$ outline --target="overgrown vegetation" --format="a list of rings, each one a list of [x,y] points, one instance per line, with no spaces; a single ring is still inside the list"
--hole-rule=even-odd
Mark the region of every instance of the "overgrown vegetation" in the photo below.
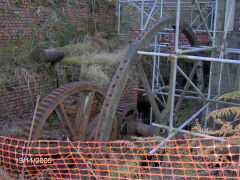
[[[226,108],[218,109],[213,111],[208,114],[207,118],[213,120],[216,125],[216,129],[212,129],[208,128],[204,130],[199,123],[198,121],[193,129],[193,131],[201,133],[205,133],[211,135],[223,137],[236,136],[240,136],[240,107],[228,107]],[[221,100],[233,102],[239,101],[240,93],[240,91],[235,91],[228,93],[224,94],[217,98],[217,100]]]
[[[127,51],[127,47],[123,48],[120,45],[118,50],[113,50],[112,46],[110,46],[114,44],[108,41],[104,41],[105,47],[109,47],[109,49],[103,48],[102,42],[101,37],[98,41],[94,41],[90,40],[84,43],[77,44],[73,45],[68,45],[59,49],[65,52],[67,56],[62,60],[61,64],[64,66],[71,66],[78,65],[80,70],[80,74],[79,75],[80,79],[88,80],[93,81],[98,85],[102,87],[106,90],[108,89],[111,80],[117,67],[126,51]],[[69,69],[71,72],[72,70],[70,67]],[[67,70],[66,68],[66,74],[68,74]]]
[[[111,43],[118,41],[112,37],[113,31],[106,30],[106,28],[99,26],[95,30],[92,26],[92,21],[96,16],[93,17],[91,13],[93,11],[98,12],[106,6],[108,10],[112,12],[115,7],[115,2],[110,0],[100,1],[96,1],[95,8],[92,7],[92,0],[86,0],[82,2],[71,0],[70,1],[62,0],[58,1],[54,0],[31,0],[30,2],[29,11],[36,13],[40,20],[35,20],[31,22],[26,22],[23,26],[28,27],[32,30],[25,33],[21,31],[17,32],[16,40],[3,42],[0,48],[0,66],[4,66],[0,74],[0,82],[4,84],[17,80],[15,70],[16,67],[24,68],[30,74],[44,74],[49,73],[53,75],[51,64],[44,62],[40,62],[39,55],[44,48],[65,46],[63,49],[67,56],[74,57],[80,57],[80,54],[85,54],[98,53],[103,50],[107,52],[117,48],[116,43]],[[64,7],[68,8],[77,7],[81,9],[88,9],[87,16],[82,19],[85,29],[79,30],[75,26],[70,23],[67,13],[65,13],[64,8],[59,7]],[[1,15],[6,16],[9,18],[19,19],[19,13],[13,9],[12,11],[7,11],[3,6],[0,10]],[[15,4],[21,6],[26,0],[15,0]],[[99,30],[101,33],[94,32]],[[101,32],[105,30],[105,33]]]
[[[107,29],[96,20],[97,14],[93,15],[92,12],[99,13],[103,11],[107,14],[112,14],[115,7],[115,2],[110,0],[100,1],[96,1],[95,7],[92,7],[93,0],[86,0],[82,2],[71,0],[70,1],[62,0],[58,1],[54,0],[31,0],[29,10],[38,16],[39,20],[35,20],[24,23],[24,26],[30,28],[30,32],[25,32],[19,31],[16,36],[16,40],[3,42],[0,48],[0,66],[4,66],[0,68],[0,91],[3,98],[7,100],[8,96],[8,91],[12,90],[22,84],[27,84],[30,96],[32,96],[32,105],[34,108],[36,92],[41,94],[42,99],[45,95],[41,92],[40,84],[38,76],[52,77],[58,79],[57,75],[51,63],[41,62],[39,56],[44,48],[54,47],[64,51],[67,57],[59,64],[66,67],[65,75],[61,74],[59,76],[66,76],[67,82],[79,80],[79,76],[94,80],[96,84],[102,86],[106,90],[110,82],[112,76],[125,50],[115,50],[121,47],[118,39],[114,35],[115,31]],[[81,10],[87,10],[86,16],[81,19],[83,23],[83,29],[79,30],[76,26],[71,24],[65,9],[73,7],[77,7]],[[22,112],[14,114],[7,111],[8,104],[6,104],[6,109],[8,116],[6,119],[8,124],[4,127],[6,131],[2,131],[1,135],[10,136],[14,136],[15,129],[10,122],[15,122],[20,120]],[[20,13],[13,9],[10,11],[5,10],[4,7],[0,9],[0,14],[9,18],[17,20],[21,19]],[[15,3],[19,6],[25,2],[25,0],[16,0]],[[79,65],[76,72],[73,72],[72,66]],[[56,89],[56,83],[52,86]],[[93,25],[95,20],[96,28]],[[73,77],[73,74],[78,77]]]
[[[92,16],[91,12],[98,12],[106,6],[108,10],[112,12],[115,7],[114,1],[105,0],[100,2],[96,1],[95,8],[92,7],[92,0],[85,0],[84,2],[80,2],[73,0],[68,1],[64,0],[57,1],[55,0],[30,0],[31,4],[28,9],[39,16],[39,20],[33,20],[32,22],[28,22],[24,23],[24,27],[28,27],[32,30],[28,32],[18,31],[16,35],[16,40],[10,40],[3,43],[0,49],[0,65],[10,65],[19,66],[24,64],[32,63],[39,60],[37,57],[41,49],[49,47],[59,47],[64,46],[68,44],[73,44],[83,42],[87,37],[95,35],[99,32],[105,32],[106,39],[112,38],[112,34],[116,32],[115,31],[107,29],[98,22],[96,22],[96,28],[92,26],[94,23],[92,22],[96,20],[96,15]],[[76,26],[71,24],[65,9],[60,7],[72,8],[73,7],[77,7],[81,9],[87,9],[87,16],[82,19],[84,28],[82,30],[78,30]],[[7,16],[8,18],[19,19],[19,12],[13,9],[11,12],[1,8],[0,11],[1,15]],[[24,0],[15,0],[15,3],[19,5],[19,6],[25,2]]]

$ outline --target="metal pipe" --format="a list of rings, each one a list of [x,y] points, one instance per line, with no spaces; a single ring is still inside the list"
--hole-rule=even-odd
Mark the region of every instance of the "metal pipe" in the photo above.
[[[183,72],[181,68],[177,65],[177,69],[184,77],[192,86],[199,94],[203,99],[204,100],[206,100],[205,96],[204,96],[200,90],[199,90],[197,86],[195,86],[195,84],[190,80],[192,79],[188,79],[190,78]]]
[[[198,30],[201,27],[201,25],[206,23],[206,19],[208,19],[208,18],[211,15],[211,12],[205,18],[203,17],[204,18],[204,22],[203,22],[199,24],[197,28]],[[210,35],[212,37],[210,33],[210,30],[209,29],[207,31],[210,34],[208,36]],[[207,26],[205,27],[205,25],[204,26],[206,30],[206,27],[208,28]],[[211,39],[211,42],[212,42],[212,39]],[[204,22],[205,22],[205,23]]]
[[[158,55],[157,60],[157,72],[156,85],[159,86],[159,81],[160,67],[160,58]],[[157,48],[158,51],[156,52],[160,52],[160,48],[161,47],[157,46],[158,50]],[[162,84],[163,86],[165,85],[163,84]]]
[[[229,13],[229,16],[227,16],[227,6],[226,8],[225,17],[227,17],[227,24],[225,20],[224,28],[224,32],[223,39],[221,46],[219,58],[223,58],[224,54],[224,52],[226,41],[228,31],[231,18],[233,10],[233,6],[232,6]],[[221,61],[220,67],[219,82],[217,92],[219,94],[221,90],[222,80],[223,67],[223,63]],[[230,78],[228,82],[229,83],[229,87],[231,90],[230,83]],[[218,104],[217,102],[215,110],[216,109],[218,109]],[[215,127],[215,122],[213,122],[213,127]]]
[[[175,107],[175,112],[177,113],[179,110],[182,103],[183,103],[184,97],[188,91],[190,84],[191,83],[187,82],[186,83],[179,99]],[[194,75],[197,68],[197,63],[195,62],[189,75],[189,79],[192,80]]]
[[[128,2],[130,3],[139,10],[141,11],[141,7],[140,9],[136,4],[131,1]],[[147,14],[144,10],[143,13],[149,17],[154,21],[156,21],[156,19],[152,17],[151,18],[149,14]]]
[[[240,64],[240,61],[231,59],[214,58],[210,57],[193,56],[189,55],[182,55],[163,53],[158,53],[143,51],[137,51],[138,54],[147,55],[153,55],[167,57],[174,57],[172,58],[176,57],[184,59],[194,60],[203,61],[220,62],[227,63]]]
[[[170,107],[170,113],[169,130],[169,134],[173,133],[172,132],[174,116],[174,111],[175,93],[176,83],[177,65],[177,60],[178,60],[177,56],[175,57],[174,58],[172,63],[171,61],[171,67],[172,79],[171,86]],[[179,37],[180,19],[180,12],[181,0],[178,0],[177,3],[176,21],[175,39],[175,44],[174,51],[177,52],[178,50]]]
[[[157,2],[159,0],[155,0],[152,8],[148,17],[148,19],[147,19],[145,24],[143,30],[145,30],[148,24],[150,19],[152,16],[154,10]]]
[[[227,102],[223,101],[220,101],[211,99],[207,99],[204,101],[208,102],[217,103],[221,103],[222,104],[236,106],[240,106],[240,104],[236,103]],[[197,101],[202,100],[201,98],[193,96],[184,96],[184,98],[188,99],[199,100]],[[155,92],[158,94],[168,95],[168,93],[164,92]],[[179,97],[182,95],[176,94],[175,93],[175,97]]]
[[[132,1],[136,2],[140,2],[143,0],[118,0],[121,2],[128,2]],[[178,4],[174,1],[165,1],[164,4]],[[211,0],[206,1],[208,0],[204,1],[200,1],[200,4],[209,4],[209,2],[213,1]],[[153,0],[144,0],[146,3],[151,4],[153,3]],[[186,2],[181,2],[181,4],[192,4],[192,2],[188,1]]]
[[[154,91],[155,87],[156,72],[156,56],[153,56],[153,70],[152,85],[152,93]],[[152,125],[153,115],[153,111],[151,106],[150,111],[150,125]],[[156,34],[154,41],[155,47],[154,48],[154,52],[156,52],[156,50],[157,46],[156,48],[157,40],[157,36]]]
[[[144,0],[142,0],[141,9],[142,9],[141,14],[141,29],[143,32],[143,26],[144,16],[143,11],[144,13]]]
[[[118,6],[118,35],[120,35],[121,21],[121,4],[119,1]]]
[[[164,0],[161,0],[161,8],[160,19],[163,19],[163,6]]]
[[[218,0],[216,0],[215,9],[215,13],[214,17],[215,15],[214,19],[214,23],[213,38],[213,47],[215,47],[216,43],[216,39],[217,25],[217,21],[218,7]]]
[[[168,86],[163,86],[159,88],[154,90],[153,92],[155,92],[163,90],[169,88]]]
[[[210,51],[214,48],[212,47],[206,47],[204,48],[193,48],[185,50],[180,50],[180,52],[179,50],[180,54],[184,54],[196,52],[206,51]]]
[[[213,40],[212,47],[214,48],[216,45],[216,32],[217,22],[218,6],[218,0],[216,0],[215,10],[214,25]],[[209,83],[207,84],[209,84],[208,91],[208,97],[207,95],[208,99],[209,99],[211,95],[211,91],[212,77],[213,66],[213,62],[211,62],[210,65],[209,79]],[[206,110],[205,115],[204,130],[207,128],[208,119],[207,118],[209,111],[209,105]]]
[[[214,11],[214,3],[212,2],[211,16],[211,22],[210,31],[213,31],[214,17],[213,15]]]
[[[191,25],[192,26],[200,16],[200,13],[193,21]],[[205,7],[203,7],[202,11],[204,11],[208,6],[209,5],[205,5]]]
[[[225,45],[228,31],[231,18],[233,9],[233,5],[231,8],[228,16],[226,16],[227,14],[227,9],[226,7],[226,12],[225,17],[228,17],[227,22],[227,24],[225,24],[224,29],[224,33],[223,40],[221,46],[219,58],[223,58],[224,54]],[[221,63],[220,66],[220,70],[219,81],[217,93],[219,94],[221,90],[222,79],[223,63]],[[218,103],[216,106],[216,110],[218,107]]]
[[[194,7],[193,6],[193,2],[192,5],[191,12],[190,25],[192,29],[193,27],[192,28],[193,15],[193,11]]]
[[[188,91],[190,90],[186,91],[181,89],[176,89],[176,91],[185,92],[194,94],[198,94],[198,92],[192,91]],[[207,93],[203,93],[201,94],[207,95]]]
[[[198,136],[206,138],[213,138],[220,141],[227,141],[226,139],[220,138],[213,136],[203,134],[189,131],[175,128],[172,128],[173,131],[184,133],[190,134],[196,136]],[[161,128],[167,129],[169,130],[170,128],[168,126],[162,125],[156,123],[152,123],[153,126]]]
[[[208,103],[204,106],[198,111],[190,118],[179,127],[177,128],[180,130],[181,130],[192,121],[203,111],[204,111],[206,107],[210,104],[210,102]],[[154,154],[158,149],[158,148],[162,147],[165,143],[164,140],[163,142],[159,143],[156,148],[152,149],[149,153],[150,154]],[[170,140],[175,134],[175,133],[170,135],[166,138],[164,139],[166,140]]]
[[[157,62],[157,68],[158,66],[157,71],[157,86],[159,86],[159,78],[161,82],[163,87],[165,86],[165,84],[163,80],[162,76],[160,72],[160,58],[158,55],[157,59],[158,57]],[[167,104],[164,96],[162,95],[161,94],[163,101],[163,102],[166,107],[166,103]],[[160,48],[158,45],[158,52],[160,52]]]
[[[185,92],[194,94],[198,94],[198,92],[194,91],[187,90],[187,91],[180,89],[175,89],[175,91]],[[165,89],[167,89],[170,87],[168,86],[163,86],[159,88],[154,90],[153,92],[155,93],[159,93],[157,92],[161,91]],[[145,92],[145,90],[144,89],[140,89],[134,88],[134,90],[137,90]],[[201,94],[208,95],[207,93],[203,93]],[[142,94],[145,95],[147,94]]]

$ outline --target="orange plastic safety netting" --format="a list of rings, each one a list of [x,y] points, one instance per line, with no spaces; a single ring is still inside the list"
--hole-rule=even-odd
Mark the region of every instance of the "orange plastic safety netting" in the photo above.
[[[192,179],[240,179],[240,137],[224,138],[226,142],[221,142],[214,139],[191,139],[160,141],[146,141],[130,142],[126,141],[105,143],[93,142],[47,141],[43,140],[35,141],[31,141],[27,149],[28,142],[23,140],[15,139],[4,137],[0,137],[0,177],[4,179],[13,178],[36,179],[97,179]],[[159,148],[154,154],[148,154],[152,149],[157,148],[160,142],[164,142],[163,146]]]

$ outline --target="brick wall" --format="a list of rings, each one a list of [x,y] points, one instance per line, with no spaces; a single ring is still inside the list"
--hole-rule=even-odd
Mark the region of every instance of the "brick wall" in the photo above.
[[[71,81],[74,81],[79,80],[79,77],[82,77],[81,72],[81,65],[77,64],[75,64],[71,66],[65,66],[62,64],[60,64],[55,67],[55,69],[58,74],[58,82],[59,86]],[[133,105],[137,107],[138,92],[136,89],[138,88],[139,82],[139,81],[136,74],[132,74],[128,80],[123,92],[123,93],[120,99],[120,103],[128,103]],[[115,66],[105,68],[107,69],[107,73],[109,73],[110,80],[111,80],[118,66],[117,65]],[[104,91],[107,91],[107,88],[103,87],[100,87],[106,90]],[[89,79],[89,81],[93,81],[95,80]]]
[[[50,75],[40,75],[35,77],[36,81],[30,81],[29,83],[24,80],[8,83],[10,85],[3,87],[0,86],[0,120],[8,118],[12,120],[20,119],[24,119],[28,118],[33,111],[37,95],[40,94],[42,99],[50,92],[63,84],[68,83],[72,81],[76,81],[79,76],[80,71],[68,74],[64,70],[64,68],[62,68],[63,71],[58,73],[58,83],[56,76]],[[137,90],[134,90],[134,88],[138,88],[138,81],[135,75],[132,75],[129,79],[125,87],[119,103],[128,103],[137,106],[137,102],[138,94]]]
[[[136,90],[138,87],[138,81],[135,75],[132,75],[129,79],[125,87],[122,95],[120,100],[120,104],[123,103],[128,103],[134,105],[136,107],[137,107],[138,91]]]
[[[30,80],[32,81],[27,82],[24,80],[8,83],[8,85],[3,87],[3,85],[1,85],[0,90],[1,88],[0,95],[0,119],[4,119],[8,118],[12,120],[22,119],[23,118],[27,118],[33,110],[35,104],[36,98],[36,97],[39,93],[41,95],[41,99],[54,89],[56,88],[56,80],[54,77],[48,76],[39,76],[34,78],[35,80],[36,81]]]
[[[15,40],[20,39],[26,36],[30,37],[30,35],[33,30],[33,25],[40,25],[37,23],[45,23],[44,27],[48,26],[45,20],[51,18],[56,20],[56,26],[62,15],[65,15],[67,18],[69,23],[73,25],[79,30],[83,30],[87,19],[91,18],[93,16],[89,10],[89,6],[85,2],[85,0],[78,0],[79,3],[70,6],[64,5],[65,6],[60,6],[54,9],[52,7],[46,6],[42,7],[30,0],[18,1],[16,4],[17,0],[0,0],[0,42],[6,40]],[[106,10],[106,2],[103,0],[99,0],[101,1],[96,1],[98,6],[97,7],[95,16],[96,18],[96,22],[106,29],[112,30],[116,30],[116,23],[117,19],[115,15],[115,10],[113,6],[110,10]],[[42,36],[41,32],[38,36]],[[47,33],[44,30],[43,33]],[[51,14],[51,17],[48,15]]]

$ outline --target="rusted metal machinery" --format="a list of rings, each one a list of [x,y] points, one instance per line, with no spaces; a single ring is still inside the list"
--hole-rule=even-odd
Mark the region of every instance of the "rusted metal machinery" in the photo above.
[[[124,103],[126,104],[120,104],[117,109],[117,113],[118,119],[117,117],[118,123],[118,128],[117,133],[118,131],[118,137],[120,138],[121,136],[128,135],[135,135],[135,134],[137,131],[136,124],[137,122],[141,122],[142,120],[138,118],[138,111],[136,107],[130,104]]]
[[[120,98],[126,83],[130,75],[136,70],[138,71],[139,77],[146,91],[150,103],[154,111],[156,122],[163,124],[167,114],[169,113],[170,105],[169,99],[164,111],[160,113],[142,65],[142,59],[137,53],[138,50],[143,50],[154,38],[160,31],[164,31],[166,29],[164,28],[175,27],[176,19],[169,19],[156,22],[139,35],[139,36],[131,46],[119,66],[106,94],[101,88],[100,88],[88,82],[76,82],[65,85],[55,90],[42,100],[38,107],[35,120],[32,137],[31,139],[39,139],[43,127],[50,115],[54,112],[63,125],[62,126],[66,128],[72,140],[79,140],[83,141],[87,140],[104,141],[113,140],[124,134],[135,132],[139,129],[143,130],[143,124],[135,123],[139,120],[137,109],[128,105],[119,105]],[[180,25],[181,32],[185,35],[191,46],[197,46],[198,44],[196,36],[188,24],[182,21],[181,20]],[[27,138],[30,132],[33,116],[32,114],[25,128],[25,137]],[[183,92],[179,101],[180,105],[185,94]],[[118,121],[116,117],[116,111],[120,116]],[[192,71],[196,71],[196,65],[194,65]],[[190,86],[188,81],[186,84],[186,89]],[[142,134],[150,134],[152,133],[145,132]],[[137,128],[137,124],[142,127]],[[145,128],[151,131],[151,128]],[[135,122],[131,123],[133,119]]]
[[[148,97],[148,99],[153,109],[155,116],[156,121],[162,124],[167,123],[163,120],[169,112],[170,108],[170,98],[168,98],[168,102],[164,110],[161,115],[159,110],[150,86],[143,68],[141,56],[137,54],[137,50],[142,50],[149,45],[149,44],[160,31],[164,31],[166,27],[167,28],[171,27],[175,28],[176,24],[176,19],[165,19],[167,20],[156,21],[152,25],[148,26],[146,30],[141,33],[135,41],[130,47],[125,56],[121,62],[115,74],[106,95],[100,115],[100,120],[102,124],[101,128],[103,129],[99,131],[100,141],[108,141],[109,139],[112,126],[115,115],[120,99],[122,93],[128,79],[131,74],[137,69],[139,76],[140,80],[141,80]],[[183,21],[180,21],[180,28],[183,34],[185,35],[191,46],[197,46],[198,42],[194,32],[188,24]],[[181,96],[182,98],[184,95],[184,91]],[[171,80],[171,76],[169,82],[173,82]],[[186,86],[189,86],[187,82]],[[171,92],[168,93],[171,94]]]
[[[175,27],[175,19],[169,19],[156,22],[145,31],[141,33],[134,43],[133,43],[120,64],[106,94],[103,90],[92,83],[88,82],[76,82],[64,85],[53,91],[39,103],[37,110],[33,127],[31,140],[42,138],[47,120],[54,114],[61,121],[63,131],[70,140],[91,141],[89,140],[100,141],[104,141],[115,140],[124,135],[132,135],[137,132],[145,136],[154,135],[158,135],[159,129],[153,127],[142,123],[139,119],[137,109],[131,105],[127,104],[119,104],[124,87],[130,75],[137,69],[141,81],[147,94],[148,99],[153,109],[156,121],[165,124],[164,120],[170,109],[170,101],[168,97],[168,102],[163,112],[161,114],[156,102],[144,70],[141,57],[137,53],[138,50],[143,50],[154,38],[159,32],[169,27]],[[180,24],[181,30],[185,35],[189,42],[193,46],[197,46],[197,40],[194,33],[188,25],[183,20]],[[48,144],[41,143],[41,145],[37,143],[31,145],[32,149],[31,154],[53,153],[47,149]],[[34,116],[34,112],[25,127],[24,136],[28,138],[31,130],[32,122]],[[62,152],[66,153],[67,158],[70,150],[65,148],[56,148],[54,153]],[[179,101],[180,105],[185,94],[183,92]],[[187,81],[184,89],[188,89],[189,85]],[[196,71],[196,62],[193,67],[192,71]],[[57,147],[57,141],[55,144],[51,144],[51,147]],[[61,142],[63,147],[66,141]]]
[[[90,141],[96,138],[95,134],[98,130],[99,124],[99,116],[105,96],[105,91],[101,88],[97,86],[90,82],[75,82],[64,85],[48,94],[39,104],[37,108],[33,129],[32,139],[42,139],[45,134],[41,134],[43,128],[47,120],[51,115],[55,115],[60,122],[63,128],[63,135],[73,140]],[[118,108],[118,119],[116,116],[114,119],[112,130],[110,137],[111,140],[115,140],[122,135],[123,131],[126,131],[125,134],[129,131],[129,125],[133,121],[138,119],[138,111],[133,105],[129,104],[121,104]],[[34,114],[32,114],[27,123],[25,127],[24,136],[27,139],[30,133]],[[54,138],[52,137],[44,137],[47,138]]]

